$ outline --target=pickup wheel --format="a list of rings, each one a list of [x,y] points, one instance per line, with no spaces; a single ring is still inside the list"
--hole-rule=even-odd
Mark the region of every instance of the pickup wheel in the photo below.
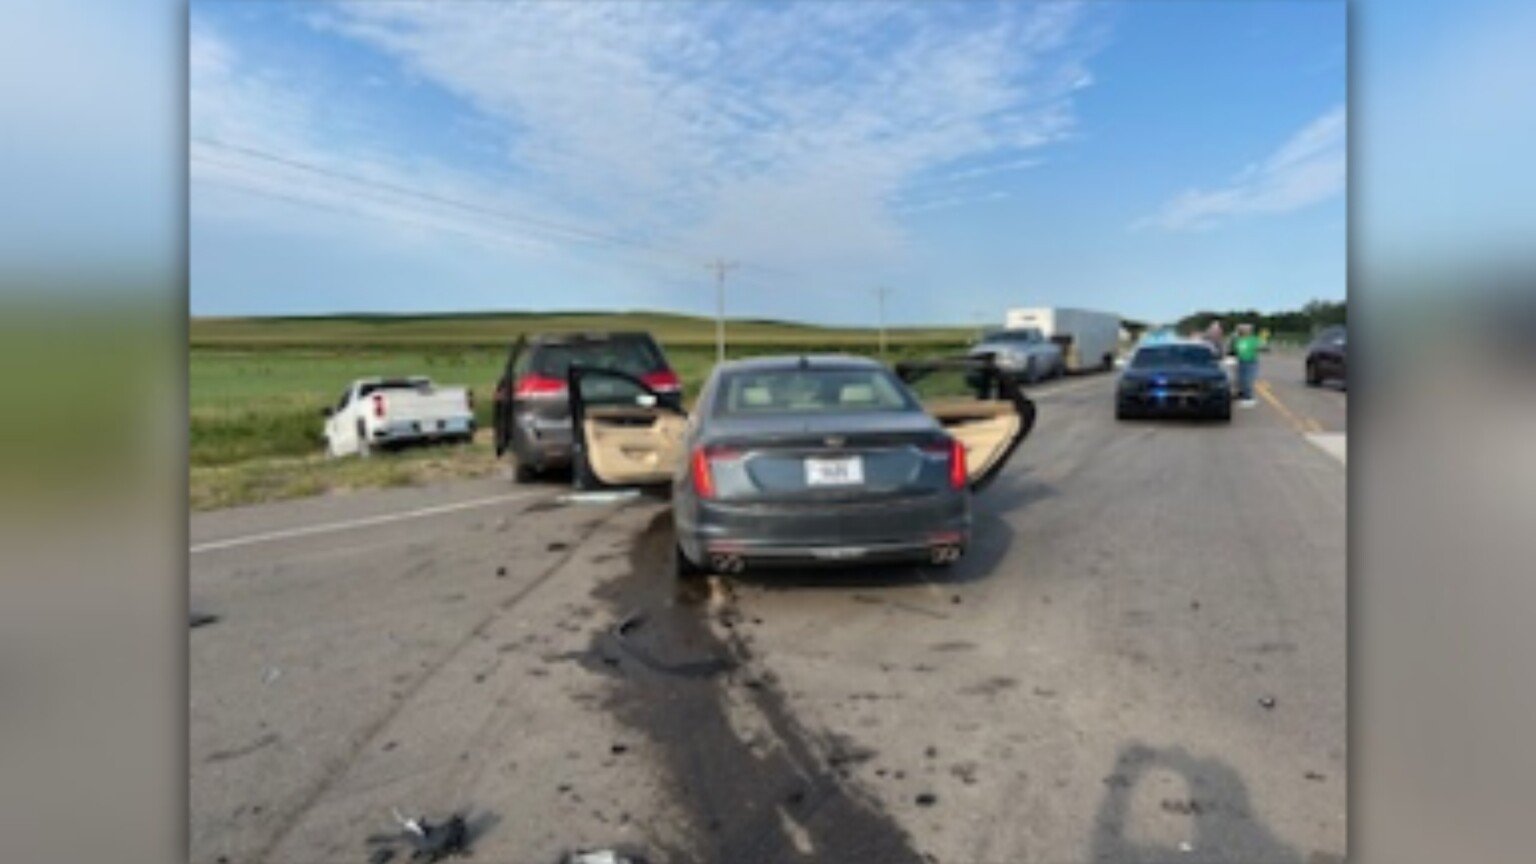
[[[513,476],[516,483],[529,483],[533,482],[539,478],[540,473],[536,467],[517,458],[514,453],[513,460]]]

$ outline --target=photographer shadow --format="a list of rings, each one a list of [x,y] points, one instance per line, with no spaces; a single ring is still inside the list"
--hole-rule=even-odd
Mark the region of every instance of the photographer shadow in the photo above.
[[[1135,743],[1121,750],[1114,773],[1106,781],[1108,789],[1096,817],[1091,861],[1124,864],[1165,864],[1182,861],[1191,864],[1229,864],[1240,861],[1256,864],[1304,864],[1308,859],[1276,837],[1252,812],[1247,786],[1234,768],[1219,759],[1194,757],[1181,747],[1158,749]],[[1162,809],[1188,817],[1191,828],[1188,842],[1177,847],[1132,841],[1128,836],[1134,792],[1150,770],[1161,769],[1183,777],[1189,797],[1162,801]]]

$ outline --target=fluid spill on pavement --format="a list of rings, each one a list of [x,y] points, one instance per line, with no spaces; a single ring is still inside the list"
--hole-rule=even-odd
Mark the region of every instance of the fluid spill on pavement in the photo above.
[[[889,864],[919,864],[923,859],[898,823],[845,780],[848,744],[811,733],[791,714],[771,675],[745,672],[752,655],[734,629],[724,638],[709,627],[709,616],[733,622],[741,619],[727,587],[699,580],[679,580],[672,574],[673,536],[670,511],[663,511],[645,528],[630,551],[630,572],[597,588],[593,596],[610,607],[618,624],[598,634],[580,661],[609,678],[613,685],[606,704],[622,722],[649,737],[669,774],[675,801],[686,817],[687,848],[656,857],[665,862],[715,861],[749,864],[788,861],[827,862],[880,861]],[[728,718],[727,701],[749,704],[762,718],[772,740],[748,742],[739,737]]]

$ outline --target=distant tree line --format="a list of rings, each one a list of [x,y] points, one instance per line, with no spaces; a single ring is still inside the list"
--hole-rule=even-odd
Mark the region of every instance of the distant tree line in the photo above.
[[[1220,320],[1225,330],[1230,333],[1239,323],[1250,323],[1258,330],[1267,330],[1276,335],[1310,335],[1325,327],[1346,324],[1346,303],[1342,301],[1311,300],[1299,310],[1265,313],[1255,310],[1199,311],[1182,318],[1174,325],[1179,332],[1199,332],[1207,328],[1213,320]]]

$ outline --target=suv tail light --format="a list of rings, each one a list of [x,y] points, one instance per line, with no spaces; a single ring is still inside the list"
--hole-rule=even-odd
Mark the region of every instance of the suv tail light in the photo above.
[[[374,417],[378,419],[383,419],[385,412],[385,404],[384,397],[380,394],[374,394],[372,397],[373,411]]]
[[[658,392],[680,392],[682,383],[676,373],[669,369],[662,369],[641,376],[641,381],[648,387]]]
[[[530,373],[524,375],[517,380],[514,393],[516,398],[540,399],[549,399],[564,398],[567,391],[566,381],[562,379],[536,373]]]

